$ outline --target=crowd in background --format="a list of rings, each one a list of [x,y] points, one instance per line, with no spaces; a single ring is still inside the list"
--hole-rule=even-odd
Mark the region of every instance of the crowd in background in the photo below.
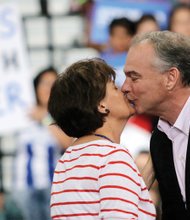
[[[46,220],[50,219],[49,210],[50,191],[53,172],[56,163],[65,150],[73,141],[75,137],[69,137],[54,125],[50,126],[53,122],[47,111],[47,105],[51,87],[58,75],[57,66],[53,67],[47,66],[47,68],[35,74],[33,83],[36,96],[36,104],[29,113],[29,117],[31,118],[31,122],[25,130],[17,132],[14,136],[14,147],[12,167],[12,188],[6,192],[6,186],[1,186],[0,201],[0,220]],[[103,44],[99,44],[91,41],[90,37],[91,19],[92,8],[96,1],[73,1],[71,9],[72,13],[80,13],[85,20],[86,30],[86,40],[83,46],[87,47],[91,47],[97,51],[98,56],[102,58],[109,64],[115,68],[116,72],[116,83],[119,88],[123,84],[125,77],[123,71],[123,67],[127,56],[127,52],[131,41],[134,35],[151,31],[161,30],[158,22],[153,14],[143,14],[141,18],[135,22],[125,17],[114,18],[108,25],[109,38],[107,42]],[[151,133],[158,119],[145,115],[138,115],[131,118],[127,124],[121,137],[121,144],[129,148],[134,158],[140,171],[145,164],[149,154],[149,142]],[[190,1],[172,1],[173,4],[169,16],[167,27],[168,30],[180,33],[190,37]],[[158,220],[160,209],[160,200],[156,181],[150,191],[153,200],[158,212]]]

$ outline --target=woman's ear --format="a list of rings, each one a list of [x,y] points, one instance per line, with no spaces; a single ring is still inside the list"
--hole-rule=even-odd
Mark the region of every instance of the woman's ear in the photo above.
[[[111,110],[107,109],[105,105],[100,103],[98,107],[99,112],[100,112],[104,114],[108,114],[110,111]]]
[[[106,109],[104,104],[102,103],[100,103],[98,107],[99,112],[104,113],[105,113],[105,109]]]

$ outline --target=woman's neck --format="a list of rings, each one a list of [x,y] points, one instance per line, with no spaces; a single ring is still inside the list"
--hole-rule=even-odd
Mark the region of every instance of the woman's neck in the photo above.
[[[73,144],[72,144],[73,146],[76,145],[82,144],[87,142],[92,141],[99,139],[105,140],[106,139],[110,141],[111,142],[118,143],[119,145],[120,141],[120,137],[123,130],[126,124],[127,120],[123,121],[117,122],[112,122],[112,124],[109,120],[109,123],[107,122],[104,123],[102,127],[97,129],[90,135],[83,136],[75,140]],[[97,134],[99,135],[94,135]],[[105,137],[100,137],[103,136]]]
[[[124,128],[126,124],[126,121],[121,121],[119,122],[115,122],[109,123],[111,122],[105,122],[103,126],[102,127],[97,129],[94,133],[95,134],[97,134],[105,136],[111,140],[116,143],[120,143],[120,137]]]

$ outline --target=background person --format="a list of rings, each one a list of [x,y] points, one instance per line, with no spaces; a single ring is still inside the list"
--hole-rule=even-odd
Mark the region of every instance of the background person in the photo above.
[[[178,3],[180,4],[177,4],[173,7],[172,8],[169,16],[168,25],[168,30],[172,31],[173,32],[184,34],[186,36],[190,37],[190,5],[188,4],[182,3]]]
[[[11,196],[10,193],[5,193],[1,188],[0,193],[0,220],[24,220],[23,215],[21,210],[19,209],[18,204],[16,204],[14,200]]]
[[[160,27],[157,20],[156,19],[152,14],[143,14],[140,19],[136,22],[136,32],[134,33],[139,34],[140,34],[153,31],[159,31],[160,29]]]
[[[135,32],[135,26],[134,22],[133,22],[128,19],[124,17],[120,17],[122,18],[116,18],[111,21],[108,27],[109,33],[109,37],[108,41],[107,48],[102,51],[100,55],[101,58],[103,59],[110,65],[116,69],[116,78],[115,82],[118,87],[121,87],[125,79],[125,75],[123,73],[123,66],[125,62],[127,54],[128,49]]]
[[[61,154],[67,146],[67,145],[71,143],[72,139],[66,135],[59,129],[54,126],[48,126],[53,122],[47,110],[47,105],[51,88],[54,82],[57,78],[57,73],[55,69],[51,68],[44,69],[34,78],[34,85],[37,103],[36,104],[30,113],[31,121],[27,128],[20,132],[17,137],[17,143],[16,154],[14,162],[14,196],[24,215],[24,220],[49,220],[50,218],[49,208],[50,198],[50,189],[55,165]]]

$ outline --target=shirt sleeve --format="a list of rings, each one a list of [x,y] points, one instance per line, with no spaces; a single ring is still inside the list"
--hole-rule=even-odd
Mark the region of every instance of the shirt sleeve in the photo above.
[[[137,169],[137,168],[132,158],[127,149],[123,148],[116,148],[110,152],[108,157],[105,159],[104,163],[101,167],[99,177],[100,204],[100,218],[103,219],[115,220],[124,219],[138,219],[138,210],[139,196],[141,192],[141,183]]]

